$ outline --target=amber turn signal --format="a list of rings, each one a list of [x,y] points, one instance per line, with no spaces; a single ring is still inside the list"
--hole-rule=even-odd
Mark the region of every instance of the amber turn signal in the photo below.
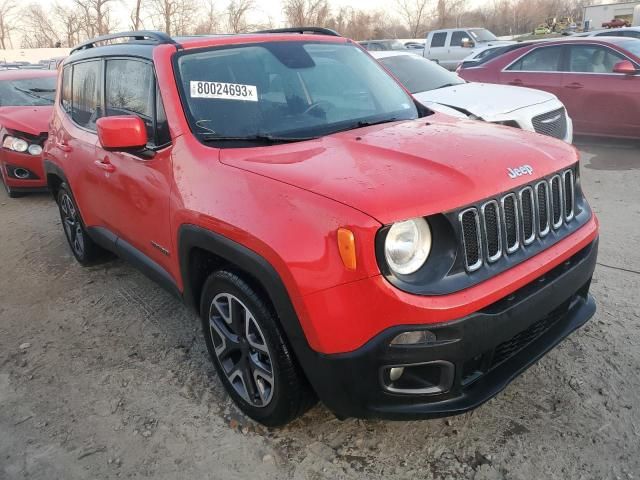
[[[355,238],[353,232],[345,228],[339,228],[337,232],[339,251],[343,262],[346,268],[352,270],[356,270],[356,257]]]

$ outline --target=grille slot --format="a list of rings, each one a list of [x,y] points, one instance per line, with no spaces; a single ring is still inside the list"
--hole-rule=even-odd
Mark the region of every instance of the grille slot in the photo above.
[[[459,217],[462,227],[462,237],[465,254],[466,267],[469,272],[477,270],[482,264],[481,240],[480,233],[480,227],[478,211],[473,207],[462,212]]]
[[[564,200],[565,218],[567,221],[571,220],[574,216],[574,203],[575,199],[574,188],[574,178],[572,170],[568,170],[563,173],[564,191]]]
[[[547,235],[550,229],[549,216],[549,198],[548,185],[546,181],[541,181],[536,186],[536,203],[538,214],[538,233],[541,238]]]
[[[531,187],[526,187],[519,192],[520,206],[520,211],[523,228],[523,241],[524,245],[530,245],[535,239],[536,234],[535,229],[535,221],[534,202],[533,191]]]
[[[487,259],[490,262],[494,262],[500,258],[502,254],[502,237],[500,223],[499,207],[497,201],[490,201],[483,205],[482,210],[482,214],[484,221],[486,239]]]
[[[560,139],[565,139],[567,132],[567,120],[565,108],[561,108],[556,110],[539,115],[532,119],[534,130],[538,133]]]
[[[506,249],[507,253],[513,253],[519,248],[519,221],[517,208],[516,195],[512,193],[503,197],[501,201],[504,221],[504,226],[506,238]]]
[[[558,229],[562,224],[563,217],[562,192],[562,184],[560,176],[556,175],[550,179],[550,191],[552,210],[552,215],[551,219],[553,228]]]
[[[488,200],[480,207],[470,207],[462,210],[458,215],[466,271],[471,272],[478,270],[485,263],[494,263],[506,255],[514,254],[527,246],[548,235],[552,228],[556,230],[575,217],[575,174],[573,169],[568,169],[534,185],[527,185],[514,192],[507,193],[499,199]]]

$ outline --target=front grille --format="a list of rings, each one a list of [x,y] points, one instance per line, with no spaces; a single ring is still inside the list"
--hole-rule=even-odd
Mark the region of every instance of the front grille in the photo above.
[[[565,139],[567,132],[567,118],[565,108],[561,108],[556,110],[539,115],[532,119],[534,130],[538,133],[560,139]]]
[[[485,263],[494,263],[502,257],[512,255],[546,236],[552,228],[556,230],[574,218],[575,200],[575,175],[572,169],[568,169],[547,179],[538,182],[534,185],[527,185],[514,192],[508,192],[498,199],[492,199],[484,203],[481,208],[472,207],[464,209],[458,216],[462,234],[461,242],[464,252],[465,269],[469,272],[477,270]]]

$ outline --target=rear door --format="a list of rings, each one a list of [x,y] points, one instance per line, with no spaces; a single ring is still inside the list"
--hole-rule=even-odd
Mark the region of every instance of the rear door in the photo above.
[[[448,48],[447,44],[449,32],[434,32],[428,40],[425,49],[425,57],[438,63],[441,64],[446,60],[448,53]]]
[[[618,136],[638,136],[640,129],[640,77],[613,73],[614,64],[627,59],[624,55],[606,46],[594,44],[567,45],[566,71],[563,77],[563,93],[561,97],[574,121],[574,128],[577,133]]]
[[[547,47],[537,47],[524,54],[505,68],[500,73],[500,83],[517,86],[521,86],[543,90],[554,94],[560,97],[563,91],[562,84],[562,71],[563,46],[549,46]]]

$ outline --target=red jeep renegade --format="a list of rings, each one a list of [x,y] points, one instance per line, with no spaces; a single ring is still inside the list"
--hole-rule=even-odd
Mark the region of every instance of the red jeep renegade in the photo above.
[[[254,34],[174,39],[156,32],[138,32],[102,37],[77,47],[62,65],[54,116],[45,151],[45,168],[73,254],[82,265],[93,263],[108,249],[131,262],[195,309],[201,316],[206,343],[220,377],[232,398],[247,415],[267,425],[282,425],[304,412],[318,398],[339,417],[423,418],[461,413],[484,403],[594,314],[595,304],[588,292],[597,254],[598,224],[581,191],[577,151],[563,142],[540,135],[437,114],[420,107],[384,69],[354,42],[323,29],[285,29]]]

